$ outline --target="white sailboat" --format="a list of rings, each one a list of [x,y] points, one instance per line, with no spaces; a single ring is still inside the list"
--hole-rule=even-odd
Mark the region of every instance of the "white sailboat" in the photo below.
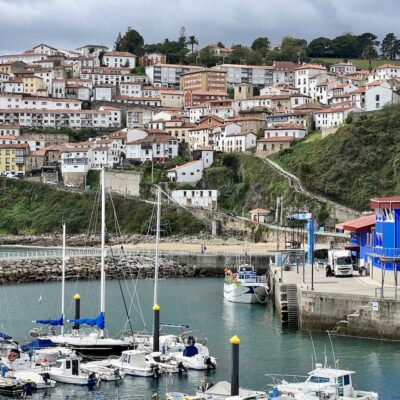
[[[105,329],[105,288],[106,284],[105,263],[105,257],[106,253],[105,246],[105,174],[104,167],[102,167],[101,174],[101,266],[100,289],[100,312],[96,318],[82,318],[75,320],[69,320],[69,322],[80,325],[85,324],[95,328],[88,335],[83,329],[74,329],[68,333],[64,333],[64,325],[65,313],[64,309],[65,285],[65,223],[63,231],[63,241],[62,302],[62,316],[59,325],[61,325],[61,334],[47,337],[53,343],[60,346],[66,346],[85,356],[97,357],[101,358],[111,355],[119,355],[123,351],[130,347],[129,343],[124,340],[107,337]],[[47,322],[52,325],[51,321]]]

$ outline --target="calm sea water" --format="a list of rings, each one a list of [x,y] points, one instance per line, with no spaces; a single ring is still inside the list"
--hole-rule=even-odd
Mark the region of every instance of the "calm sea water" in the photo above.
[[[162,321],[189,324],[191,328],[204,331],[207,337],[211,353],[218,358],[219,364],[217,370],[209,373],[190,371],[187,377],[165,376],[156,381],[149,378],[128,377],[121,383],[104,383],[97,389],[91,392],[84,388],[60,384],[52,391],[36,393],[33,398],[66,399],[149,399],[154,391],[159,392],[161,400],[163,392],[172,390],[194,393],[199,382],[204,378],[210,381],[230,380],[230,349],[229,338],[236,334],[241,338],[240,353],[240,385],[246,387],[266,390],[270,381],[264,374],[306,374],[311,368],[312,346],[308,332],[295,332],[283,329],[271,306],[235,304],[223,300],[221,279],[212,278],[178,279],[161,280],[159,300]],[[333,337],[335,355],[340,361],[340,366],[357,372],[354,378],[355,386],[361,389],[378,391],[382,400],[400,400],[400,343],[347,338]],[[23,339],[33,326],[32,320],[38,318],[52,318],[60,316],[60,283],[49,283],[12,286],[1,286],[0,291],[0,327],[16,338]],[[130,303],[127,291],[136,298],[130,310],[134,329],[151,328],[151,315],[153,281],[149,280],[126,280],[122,284]],[[99,310],[99,281],[66,283],[66,317],[73,317],[73,293],[81,293],[82,316],[95,317]],[[106,322],[112,334],[119,334],[126,320],[120,290],[116,281],[107,281]],[[331,348],[327,335],[314,333],[313,338],[318,359],[323,362],[325,346],[329,361],[333,359]]]

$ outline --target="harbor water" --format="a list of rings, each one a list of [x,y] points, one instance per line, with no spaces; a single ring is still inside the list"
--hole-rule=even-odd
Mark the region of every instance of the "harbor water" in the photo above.
[[[157,381],[149,378],[127,377],[121,383],[108,382],[93,390],[68,385],[58,384],[55,389],[34,394],[33,399],[150,399],[153,392],[158,392],[161,400],[165,391],[179,391],[194,393],[202,378],[212,382],[230,379],[230,337],[236,334],[240,337],[240,386],[267,391],[272,380],[265,374],[293,374],[304,375],[312,369],[313,347],[309,333],[283,329],[271,305],[252,305],[228,303],[223,297],[223,280],[215,278],[203,278],[189,279],[177,278],[159,281],[159,300],[162,322],[191,325],[189,330],[204,331],[212,355],[218,358],[218,369],[211,372],[190,371],[187,376],[163,376]],[[356,371],[353,384],[356,388],[379,392],[381,400],[400,400],[400,343],[340,337],[332,337],[333,351],[328,336],[322,333],[313,333],[312,337],[318,362],[323,362],[326,354],[330,365],[334,364],[334,359],[339,360],[339,367]],[[60,317],[61,283],[37,284],[2,286],[0,290],[0,328],[20,340],[26,340],[30,329],[34,328],[33,319]],[[130,311],[133,328],[139,330],[146,328],[151,331],[152,321],[153,280],[126,280],[121,282]],[[66,318],[73,318],[73,293],[81,293],[82,315],[86,317],[95,317],[99,310],[99,281],[85,282],[66,282]],[[107,281],[106,312],[106,323],[111,335],[118,335],[124,330],[128,330],[121,292],[117,281]]]

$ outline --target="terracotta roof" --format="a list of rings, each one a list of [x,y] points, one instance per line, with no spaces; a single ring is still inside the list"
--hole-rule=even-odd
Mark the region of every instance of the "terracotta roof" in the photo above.
[[[399,65],[389,64],[388,63],[386,64],[381,65],[376,69],[391,68],[400,69],[400,66]]]
[[[326,70],[326,68],[320,64],[304,64],[296,68],[296,70],[307,69],[315,69]]]
[[[378,198],[371,199],[370,204],[371,208],[376,209],[400,209],[400,196],[394,196],[390,197]]]
[[[174,138],[167,134],[150,134],[144,138],[140,139],[130,142],[127,143],[127,145],[131,145],[147,143],[166,143],[170,141],[171,140],[176,140],[178,139]]]
[[[196,163],[201,162],[201,160],[194,160],[192,161],[191,161],[182,165],[178,166],[175,167],[167,171],[168,172],[173,172],[180,169],[185,168]]]
[[[370,232],[372,227],[375,225],[376,220],[375,213],[370,213],[360,218],[358,218],[353,220],[347,221],[342,224],[343,225],[343,229],[352,232]]]
[[[304,128],[300,127],[296,124],[287,123],[285,124],[275,124],[265,129],[264,131],[275,130],[305,130]]]
[[[105,51],[104,56],[124,57],[136,57],[133,53],[127,52],[106,52]]]
[[[275,60],[274,65],[275,70],[282,71],[294,71],[298,66],[298,64],[292,62],[284,61],[276,61]]]
[[[276,137],[269,137],[265,138],[265,137],[258,140],[256,141],[259,142],[290,142],[294,140],[294,137],[284,136],[278,136]]]
[[[19,144],[12,143],[8,144],[0,144],[0,149],[17,149],[21,148],[25,149],[29,148],[29,145],[27,144]]]

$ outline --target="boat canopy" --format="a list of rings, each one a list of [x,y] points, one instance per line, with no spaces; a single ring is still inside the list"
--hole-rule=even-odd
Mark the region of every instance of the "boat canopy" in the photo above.
[[[98,316],[95,318],[84,318],[73,320],[69,320],[70,323],[79,324],[77,325],[84,324],[91,326],[96,326],[101,329],[104,329],[105,325],[105,320],[104,313],[100,312]]]
[[[12,337],[5,333],[0,331],[0,339],[5,340],[11,340],[12,338]]]
[[[62,315],[60,319],[50,320],[52,319],[46,320],[36,320],[35,322],[39,324],[43,324],[53,326],[63,326],[64,324],[64,319]]]
[[[31,350],[46,348],[50,347],[54,347],[56,346],[51,340],[47,339],[39,339],[39,338],[31,342],[21,345],[21,349],[23,352],[27,352]]]

